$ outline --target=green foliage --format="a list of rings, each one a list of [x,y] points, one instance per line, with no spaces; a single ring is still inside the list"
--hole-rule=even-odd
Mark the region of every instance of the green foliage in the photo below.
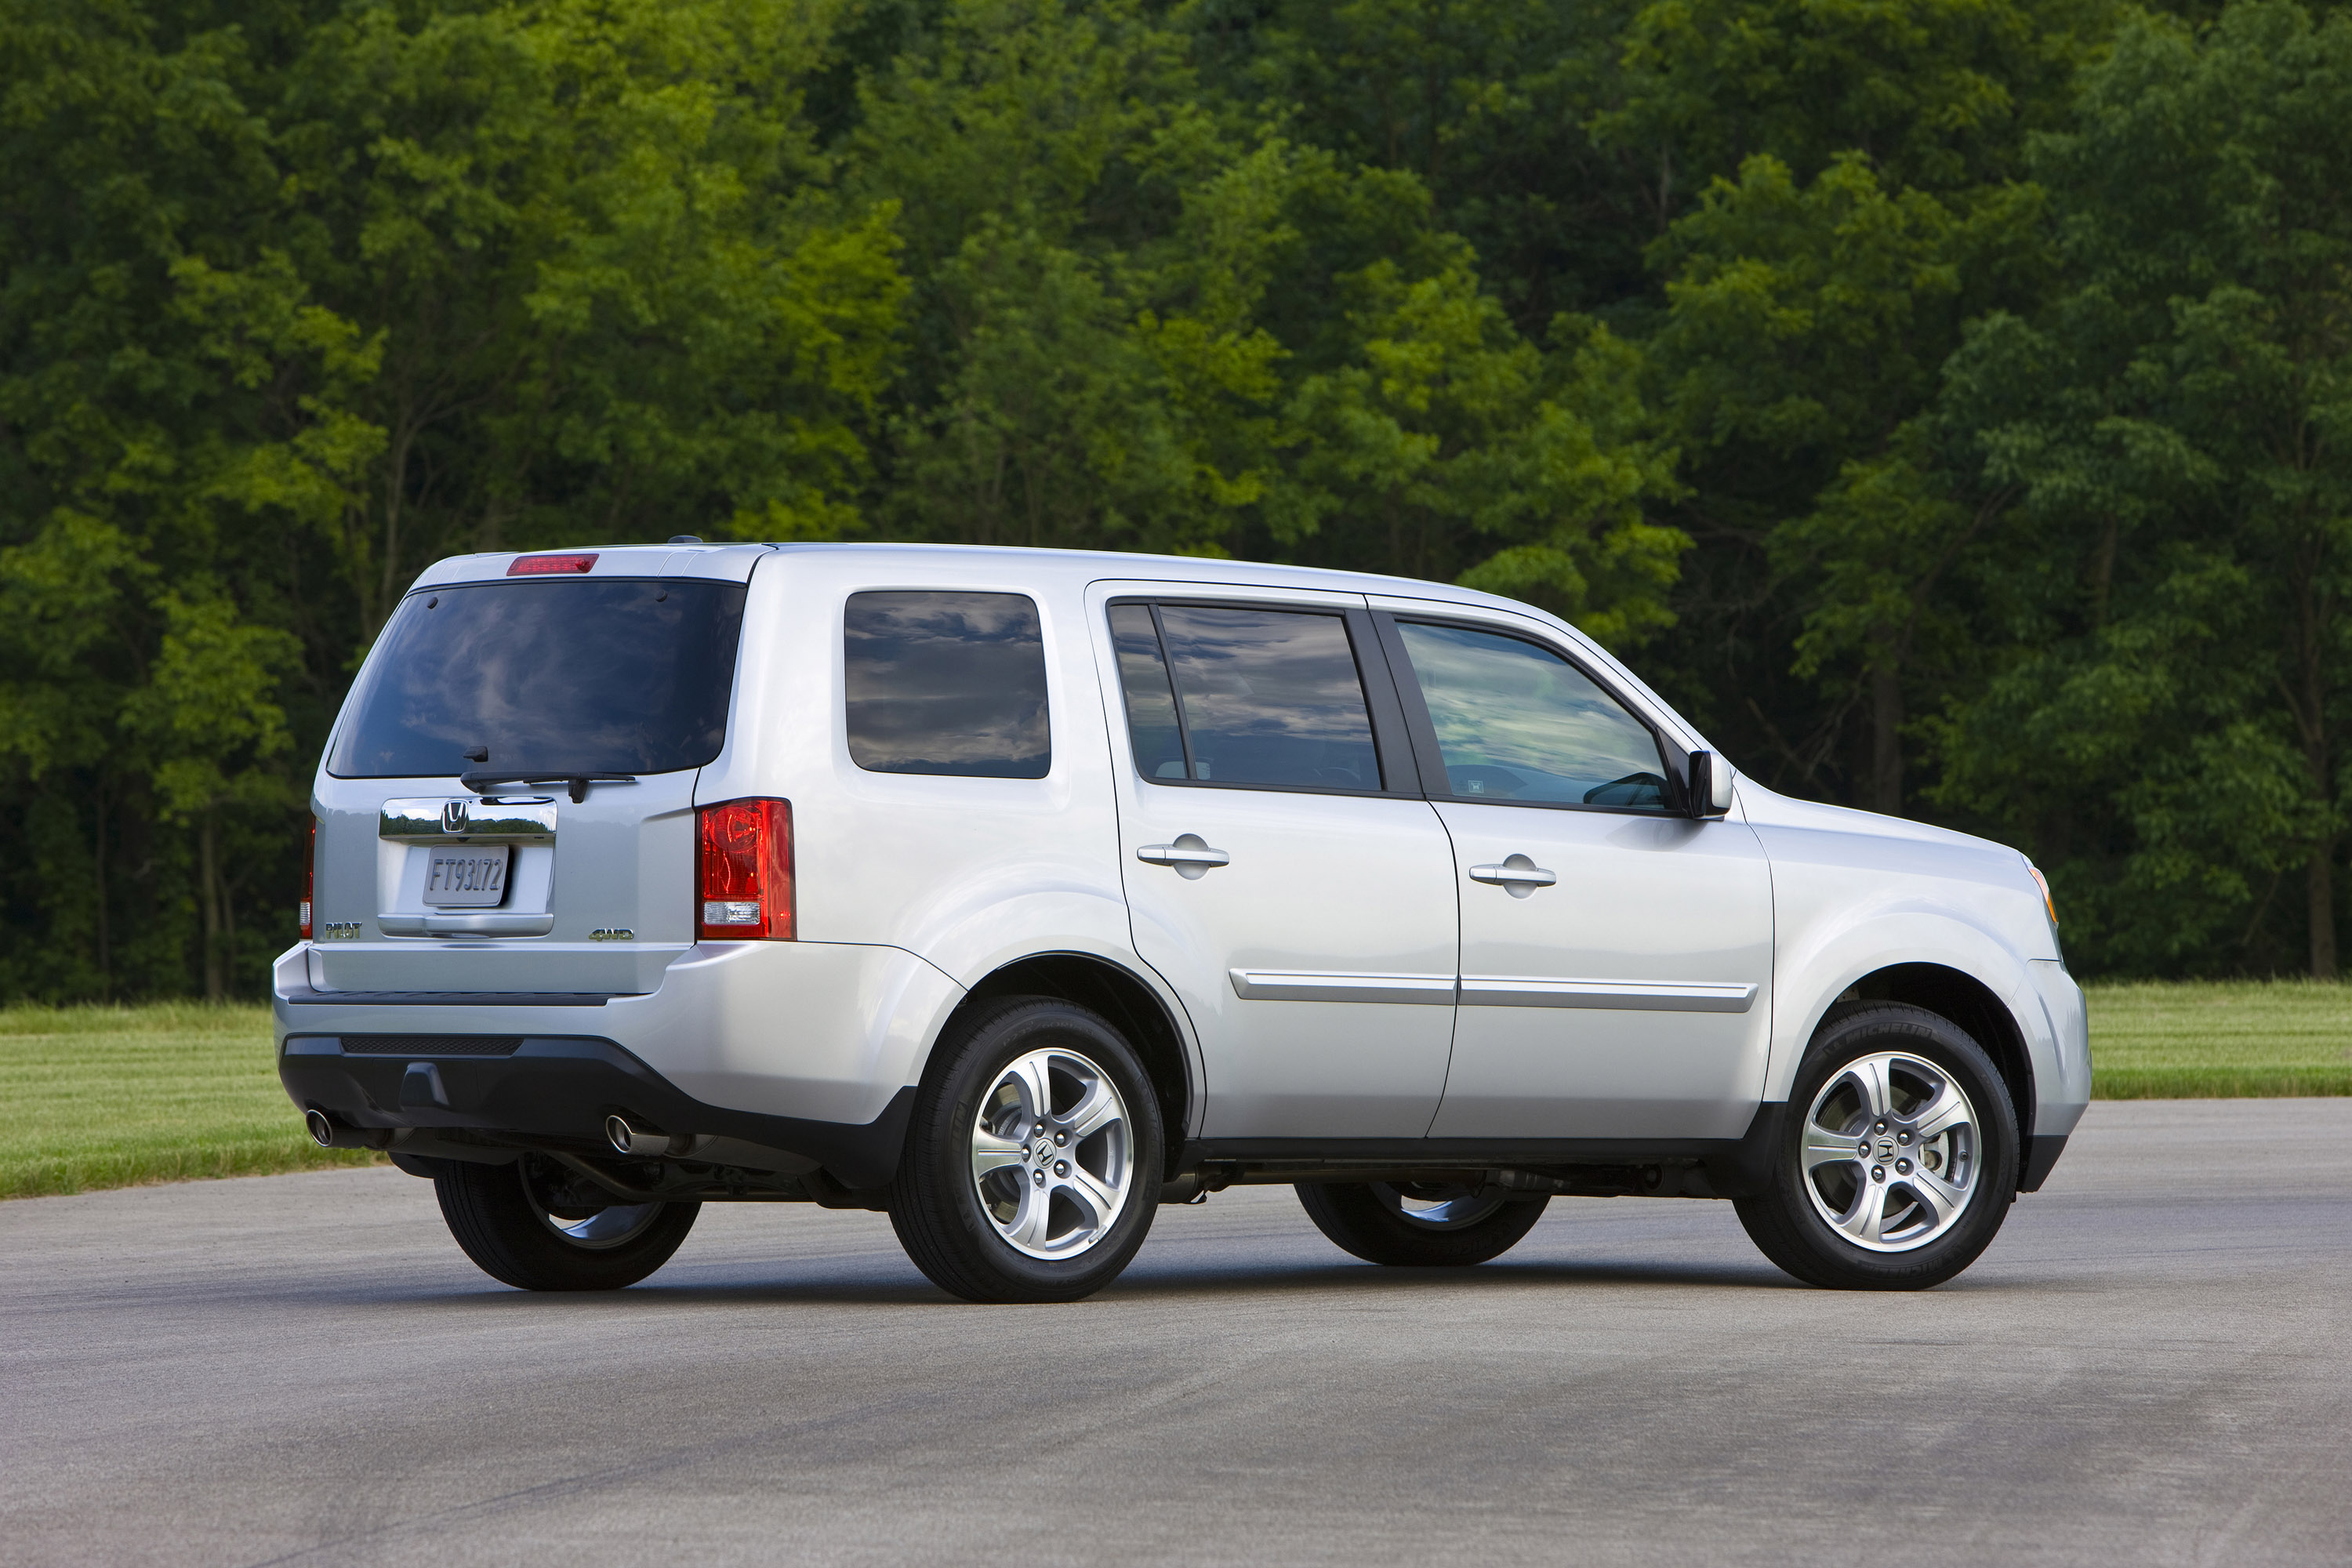
[[[1540,603],[1629,650],[1744,768],[1779,787],[1950,821],[2029,846],[2053,868],[2078,962],[2131,971],[2332,968],[2344,796],[2344,328],[2347,22],[2260,0],[2152,18],[2105,0],[17,0],[0,17],[0,991],[3,995],[251,994],[290,933],[306,776],[358,658],[419,567],[459,550],[667,537],[920,539],[1227,554],[1446,578]]]
[[[2025,135],[2063,117],[2068,79],[2117,15],[2106,0],[1650,0],[1634,15],[1624,43],[1624,100],[1600,121],[1611,139],[1656,146],[1693,191],[1761,154],[1775,157],[1809,180],[1844,158],[1865,159],[1892,185],[1952,192],[2013,179]]]
[[[0,595],[6,595],[4,787],[28,826],[0,860],[12,920],[0,990],[51,996],[247,988],[287,934],[304,775],[349,670],[416,568],[451,551],[595,535],[829,533],[855,525],[906,292],[892,206],[847,201],[799,112],[800,82],[824,63],[829,13],[794,3],[322,5],[224,23],[206,9],[42,1],[0,17],[0,146],[16,172],[0,251]]]
[[[2352,996],[2340,985],[2284,981],[2267,983],[2151,983],[2094,984],[2085,987],[2094,1067],[2093,1094],[2100,1099],[2172,1099],[2347,1095],[2352,1088]]]
[[[267,1008],[182,1003],[133,1007],[0,1007],[0,1091],[13,1113],[0,1131],[0,1200],[194,1178],[222,1177],[381,1163],[383,1155],[317,1148],[277,1079]]]
[[[2296,872],[2313,972],[2336,973],[2335,875],[2348,784],[2338,761],[2352,685],[2352,210],[2342,174],[2352,163],[2352,17],[2315,24],[2292,5],[2237,5],[2201,38],[2175,23],[2136,22],[2084,82],[2074,128],[2041,142],[2034,162],[2060,210],[2064,282],[2032,317],[1999,314],[1981,321],[1952,367],[1948,422],[1979,485],[2006,487],[2043,569],[2000,572],[1994,585],[2012,631],[1990,680],[1948,701],[1940,798],[2038,837],[2060,889],[2080,893],[2091,952],[2119,966],[2158,968],[2253,947],[2284,879]]]

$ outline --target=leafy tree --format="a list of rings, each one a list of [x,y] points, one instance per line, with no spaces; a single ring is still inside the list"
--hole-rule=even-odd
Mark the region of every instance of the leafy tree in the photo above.
[[[845,206],[799,113],[798,82],[824,62],[824,12],[795,4],[687,0],[614,10],[562,0],[409,8],[364,4],[284,8],[224,26],[205,7],[32,0],[0,16],[0,147],[15,168],[0,243],[0,592],[10,602],[0,752],[22,834],[0,857],[12,926],[71,940],[9,942],[0,988],[66,995],[248,985],[287,931],[303,769],[360,652],[414,571],[437,555],[482,544],[706,531],[817,535],[852,524],[877,399],[888,380],[903,287],[888,205]],[[260,896],[268,924],[235,918],[244,888]]]
[[[1985,548],[1990,514],[1954,500],[1915,427],[1967,320],[1991,308],[2032,306],[2048,277],[2038,192],[2021,182],[2027,135],[2063,114],[2065,73],[2090,49],[2104,7],[2021,0],[1942,0],[1926,5],[1856,0],[1659,0],[1636,15],[1628,36],[1626,105],[1601,121],[1603,137],[1641,142],[1688,183],[1712,172],[1651,252],[1664,278],[1668,315],[1651,342],[1653,372],[1687,460],[1685,523],[1702,546],[1680,595],[1691,633],[1678,639],[1676,691],[1785,782],[1897,814],[1906,807],[1906,730],[1913,710],[1969,679],[1968,620],[1947,602],[1969,552]]]
[[[1671,216],[1659,204],[1650,146],[1595,138],[1594,123],[1624,100],[1623,51],[1633,0],[1570,5],[1534,0],[1192,0],[1176,8],[1173,23],[1193,37],[1204,79],[1294,137],[1360,167],[1409,174],[1427,195],[1436,223],[1470,244],[1481,279],[1521,332],[1539,342],[1559,313],[1593,314],[1612,321],[1651,294],[1641,250]]]
[[[948,6],[929,39],[868,88],[865,125],[853,139],[863,181],[904,199],[918,286],[911,395],[884,489],[894,499],[893,526],[930,538],[1268,554],[1450,578],[1469,570],[1587,618],[1601,636],[1632,641],[1672,619],[1664,601],[1685,538],[1646,521],[1643,503],[1672,489],[1671,459],[1643,413],[1626,347],[1586,324],[1562,322],[1557,341],[1523,335],[1413,173],[1352,166],[1328,150],[1300,146],[1199,89],[1191,36],[1127,6],[988,2]]]
[[[2141,971],[2334,966],[2346,800],[2343,405],[2347,26],[2271,0],[2181,0],[2154,18],[2102,0],[16,0],[0,21],[0,995],[250,992],[289,932],[305,775],[352,669],[417,568],[452,551],[604,539],[889,537],[1221,553],[1450,578],[1542,603],[1644,660],[1741,763],[1788,787],[2011,836],[2054,869],[2078,963]]]
[[[2099,960],[2145,969],[2263,959],[2281,873],[2297,870],[2309,972],[2337,973],[2337,879],[2347,784],[2342,756],[2352,671],[2352,17],[2315,22],[2297,5],[2235,5],[2204,36],[2162,19],[2134,22],[2085,81],[2074,127],[2041,143],[2035,163],[2055,205],[2066,284],[2042,312],[1988,318],[1956,361],[1944,417],[1987,492],[2011,489],[2034,549],[2000,584],[2011,633],[1998,679],[1951,709],[1937,800],[2040,837]]]

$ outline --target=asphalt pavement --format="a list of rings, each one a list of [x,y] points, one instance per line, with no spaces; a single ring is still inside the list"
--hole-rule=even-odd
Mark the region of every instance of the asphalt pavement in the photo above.
[[[426,1184],[383,1168],[0,1203],[0,1563],[2347,1563],[2352,1554],[2352,1100],[2097,1103],[2044,1192],[2021,1200],[1990,1253],[1956,1282],[1917,1296],[1839,1294],[1796,1287],[1755,1253],[1727,1205],[1680,1200],[1560,1200],[1515,1251],[1478,1269],[1428,1274],[1357,1264],[1315,1233],[1287,1189],[1242,1190],[1160,1213],[1143,1254],[1112,1290],[1072,1307],[983,1308],[951,1302],[904,1261],[884,1217],[784,1205],[711,1206],[669,1267],[633,1290],[581,1299],[526,1295],[481,1277],[449,1241]]]

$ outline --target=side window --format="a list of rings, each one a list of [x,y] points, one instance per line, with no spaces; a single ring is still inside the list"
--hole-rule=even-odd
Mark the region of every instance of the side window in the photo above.
[[[1110,614],[1138,771],[1147,778],[1282,787],[1378,792],[1381,783],[1364,695],[1344,618],[1336,613],[1122,604]]]
[[[1454,796],[1664,809],[1668,803],[1660,751],[1651,731],[1577,668],[1555,654],[1516,637],[1452,626],[1401,623],[1398,626],[1425,699]]]
[[[1038,611],[1032,598],[1001,592],[861,592],[849,597],[844,617],[847,745],[857,766],[874,772],[1032,779],[1045,777],[1052,760],[1046,703],[1046,676]]]
[[[1127,604],[1112,606],[1109,621],[1117,653],[1137,772],[1149,779],[1189,779],[1171,684],[1150,607],[1142,605]]]

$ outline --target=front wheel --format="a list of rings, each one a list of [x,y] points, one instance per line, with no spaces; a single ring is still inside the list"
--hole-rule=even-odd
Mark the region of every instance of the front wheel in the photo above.
[[[1063,1001],[1027,996],[982,1005],[940,1043],[938,1069],[927,1077],[888,1201],[892,1224],[912,1261],[942,1289],[974,1302],[1054,1302],[1083,1299],[1115,1279],[1141,1246],[1156,1209],[1162,1172],[1161,1132],[1153,1085],[1135,1052],[1106,1019]]]
[[[452,1234],[469,1258],[493,1278],[520,1289],[548,1291],[617,1289],[638,1282],[669,1261],[692,1227],[700,1205],[692,1202],[631,1205],[614,1198],[545,1154],[524,1153],[510,1164],[495,1165],[453,1161],[442,1163],[434,1178],[436,1196]]]
[[[2000,1075],[1978,1043],[1947,1019],[1917,1007],[1885,1003],[1854,1005],[1826,1019],[1799,1071],[1766,1191],[1735,1205],[1744,1227],[1770,1261],[1808,1284],[1838,1289],[1916,1289],[1941,1284],[1964,1269],[1990,1244],[2013,1199],[2020,1142],[2011,1101]]]
[[[1460,1267],[1484,1263],[1511,1248],[1531,1230],[1549,1205],[1547,1196],[1503,1198],[1481,1195],[1460,1184],[1426,1183],[1382,1184],[1297,1184],[1295,1189],[1309,1218],[1336,1246],[1370,1262],[1400,1267]]]

